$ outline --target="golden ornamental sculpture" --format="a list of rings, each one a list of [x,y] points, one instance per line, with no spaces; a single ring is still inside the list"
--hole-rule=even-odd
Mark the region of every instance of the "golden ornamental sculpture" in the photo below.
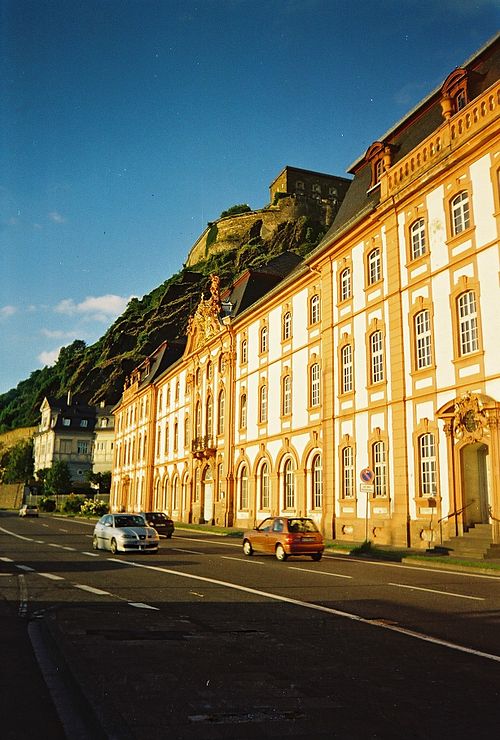
[[[481,440],[488,425],[488,417],[478,396],[468,391],[460,398],[456,399],[454,410],[454,435],[457,440],[472,443]]]
[[[215,275],[211,275],[210,298],[205,299],[203,293],[199,304],[194,315],[190,317],[188,324],[188,334],[197,333],[196,340],[196,346],[200,345],[212,337],[220,331],[220,327],[219,316],[221,308],[220,291],[220,278]]]

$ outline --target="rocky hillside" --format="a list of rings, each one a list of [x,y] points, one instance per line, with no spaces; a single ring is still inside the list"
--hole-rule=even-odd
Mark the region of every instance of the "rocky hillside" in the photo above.
[[[210,274],[217,274],[221,280],[221,287],[229,285],[236,276],[247,268],[260,266],[287,249],[304,256],[315,247],[326,230],[333,214],[321,208],[306,215],[303,207],[294,209],[292,199],[287,199],[286,218],[273,218],[273,229],[263,227],[264,221],[268,224],[271,219],[261,217],[262,211],[254,212],[255,218],[247,213],[231,219],[234,226],[232,233],[226,218],[223,229],[224,245],[213,232],[213,225],[209,225],[205,235],[212,229],[212,245],[205,240],[202,249],[190,250],[189,265],[140,300],[133,298],[125,311],[96,343],[90,346],[79,340],[62,349],[56,365],[33,372],[29,378],[20,382],[17,387],[0,396],[0,431],[37,424],[40,404],[45,395],[63,396],[71,388],[73,397],[92,404],[104,400],[108,403],[116,403],[121,395],[125,376],[165,339],[177,339],[185,334],[188,319],[199,301],[201,292],[207,290]]]

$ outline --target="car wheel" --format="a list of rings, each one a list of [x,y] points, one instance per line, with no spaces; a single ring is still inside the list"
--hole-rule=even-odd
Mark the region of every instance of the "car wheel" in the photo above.
[[[251,556],[253,553],[253,549],[249,540],[245,540],[243,544],[243,553],[247,556]]]
[[[112,554],[116,554],[118,550],[117,543],[115,539],[114,538],[111,540],[110,549]]]
[[[318,553],[320,552],[316,553],[313,553],[315,554],[311,555],[313,561],[320,561],[322,557],[322,553]]]
[[[98,543],[98,539],[96,535],[94,535],[93,538],[92,542],[92,546],[94,550],[98,550],[99,548]]]
[[[281,561],[285,561],[286,560],[288,556],[283,547],[280,543],[276,547],[275,553],[277,560]]]

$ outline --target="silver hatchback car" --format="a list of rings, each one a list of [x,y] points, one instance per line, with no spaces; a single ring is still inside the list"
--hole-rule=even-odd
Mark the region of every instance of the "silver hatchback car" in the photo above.
[[[116,514],[105,514],[95,525],[93,537],[93,546],[95,550],[102,549],[109,550],[114,554],[118,552],[140,551],[157,552],[159,544],[159,535],[155,529],[147,525],[143,517],[137,514],[120,513]]]

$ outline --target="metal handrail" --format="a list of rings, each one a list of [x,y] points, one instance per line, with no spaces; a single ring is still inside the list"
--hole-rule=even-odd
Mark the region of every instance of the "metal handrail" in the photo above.
[[[438,524],[440,529],[440,544],[442,545],[443,541],[442,530],[442,523],[443,521],[452,517],[455,517],[455,520],[457,520],[458,516],[470,506],[475,502],[475,498],[468,503],[460,509],[450,513],[442,517],[438,520]]]

